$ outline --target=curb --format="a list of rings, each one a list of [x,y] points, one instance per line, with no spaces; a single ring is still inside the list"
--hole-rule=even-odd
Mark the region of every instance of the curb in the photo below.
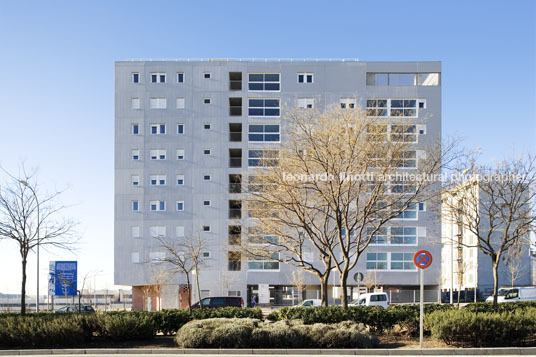
[[[164,355],[162,354],[191,355],[242,355],[246,354],[261,355],[349,355],[363,356],[365,355],[392,356],[420,356],[457,355],[455,356],[472,355],[536,355],[536,347],[514,347],[510,348],[462,348],[440,349],[330,349],[180,349],[176,348],[172,349],[82,349],[39,349],[17,350],[0,350],[0,356],[35,355],[72,355],[77,354],[100,355],[108,355],[125,354],[130,355],[145,354]]]

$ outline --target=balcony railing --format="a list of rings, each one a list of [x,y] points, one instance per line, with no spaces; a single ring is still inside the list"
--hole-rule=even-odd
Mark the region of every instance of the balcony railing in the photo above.
[[[242,192],[242,188],[241,183],[229,183],[229,193],[240,193]]]
[[[241,213],[241,209],[230,208],[229,211],[229,219],[240,219],[242,215]]]
[[[231,157],[229,160],[229,167],[232,168],[241,168],[242,166],[242,160],[241,156],[240,158]]]
[[[242,132],[230,132],[229,139],[230,142],[241,142],[242,140]]]

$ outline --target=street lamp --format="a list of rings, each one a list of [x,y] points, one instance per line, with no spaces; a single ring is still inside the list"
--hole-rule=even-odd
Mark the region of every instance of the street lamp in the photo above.
[[[35,202],[36,202],[37,212],[37,280],[36,303],[36,312],[39,312],[39,252],[40,234],[39,230],[40,226],[40,214],[39,209],[40,207],[38,199],[35,191],[32,187],[28,182],[24,180],[20,180],[19,182],[27,188],[30,189],[34,196]]]

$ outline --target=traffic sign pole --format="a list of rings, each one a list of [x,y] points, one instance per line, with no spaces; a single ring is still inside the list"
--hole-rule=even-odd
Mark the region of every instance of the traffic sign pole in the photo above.
[[[420,347],[422,350],[423,346],[423,318],[424,314],[423,311],[424,286],[423,282],[424,278],[424,269],[420,269],[420,316],[419,320],[420,338]]]

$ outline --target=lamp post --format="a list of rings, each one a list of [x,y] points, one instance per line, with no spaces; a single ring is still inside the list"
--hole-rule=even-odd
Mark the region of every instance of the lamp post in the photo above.
[[[40,226],[40,213],[39,209],[40,209],[38,198],[35,191],[27,181],[22,180],[18,181],[24,186],[29,189],[30,189],[34,197],[36,203],[37,213],[37,284],[36,289],[37,287],[36,294],[36,312],[39,312],[39,252],[40,234],[39,230]]]

